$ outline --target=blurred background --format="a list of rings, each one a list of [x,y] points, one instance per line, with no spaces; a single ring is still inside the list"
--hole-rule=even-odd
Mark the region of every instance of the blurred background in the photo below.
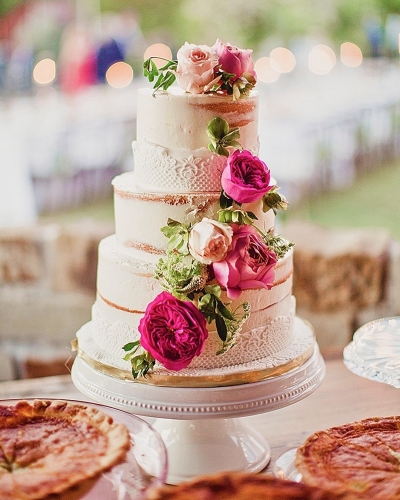
[[[15,339],[54,340],[57,329],[59,344],[66,346],[76,330],[89,317],[95,291],[97,245],[100,238],[114,231],[111,180],[117,174],[134,168],[131,145],[136,133],[136,89],[149,83],[142,78],[142,64],[145,57],[162,54],[173,59],[183,42],[213,45],[217,38],[242,48],[252,48],[258,77],[260,156],[268,165],[290,204],[288,213],[279,214],[278,225],[300,220],[336,227],[373,227],[387,230],[392,238],[400,241],[400,0],[218,0],[162,0],[0,0],[0,269],[0,317],[2,321],[1,351],[13,353],[15,367]],[[46,319],[45,324],[32,321],[39,316]],[[346,326],[346,339],[355,323]]]

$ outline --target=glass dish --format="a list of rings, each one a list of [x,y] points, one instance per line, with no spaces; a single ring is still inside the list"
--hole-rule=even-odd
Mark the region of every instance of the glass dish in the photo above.
[[[300,482],[302,478],[301,474],[298,472],[295,466],[295,457],[297,448],[292,448],[285,452],[277,458],[273,468],[273,472],[275,476],[279,478],[293,481]]]
[[[350,344],[346,346],[343,352],[343,359],[345,364],[349,370],[358,375],[378,382],[385,383],[400,389],[400,316],[377,319],[367,323],[358,329],[353,336],[353,340]]]
[[[167,476],[167,453],[164,443],[158,433],[146,422],[142,419],[126,412],[103,405],[80,401],[64,400],[70,402],[94,407],[109,415],[117,422],[125,424],[129,431],[131,439],[131,447],[124,462],[113,467],[95,478],[85,481],[57,496],[57,500],[138,500],[142,497],[145,490],[152,486],[164,484]],[[21,400],[14,399],[0,400],[0,405],[10,406]],[[24,398],[24,400],[31,401],[38,398]],[[51,398],[42,398],[48,400]]]

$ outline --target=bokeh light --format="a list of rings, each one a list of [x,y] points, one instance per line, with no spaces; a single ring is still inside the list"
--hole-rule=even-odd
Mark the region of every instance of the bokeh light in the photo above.
[[[321,75],[326,75],[332,70],[336,63],[336,56],[333,50],[329,46],[321,44],[317,44],[310,52],[308,58],[308,63],[310,71],[316,74]]]
[[[33,70],[33,80],[38,84],[45,85],[50,83],[55,80],[56,74],[56,65],[55,61],[49,58],[44,58],[38,62],[35,66]]]
[[[362,50],[355,44],[350,42],[346,42],[341,45],[340,50],[340,54],[341,62],[345,65],[349,67],[357,67],[361,65],[363,60]]]
[[[294,55],[289,49],[282,47],[277,47],[271,51],[270,56],[270,61],[271,67],[275,69],[278,73],[287,73],[291,72],[294,68],[296,64],[296,60]]]
[[[281,74],[272,67],[270,57],[262,57],[255,61],[255,65],[254,68],[256,72],[258,80],[267,83],[272,83],[278,80]]]
[[[105,76],[107,82],[111,87],[118,88],[123,88],[127,86],[132,82],[133,78],[133,71],[131,66],[123,61],[119,61],[111,65],[108,69]]]
[[[158,68],[162,67],[166,63],[165,59],[172,60],[172,52],[170,48],[166,45],[161,43],[157,43],[152,45],[147,48],[144,54],[144,61],[151,57],[160,58],[163,59],[154,59],[155,64]]]

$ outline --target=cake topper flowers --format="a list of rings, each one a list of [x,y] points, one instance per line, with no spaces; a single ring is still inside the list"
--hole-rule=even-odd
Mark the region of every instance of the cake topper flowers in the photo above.
[[[160,89],[166,90],[175,82],[186,92],[196,94],[215,92],[232,95],[234,100],[244,96],[248,96],[251,90],[256,85],[256,75],[252,58],[252,50],[248,49],[244,50],[229,44],[224,44],[218,38],[213,46],[191,44],[187,42],[178,50],[176,60],[165,59],[166,64],[159,69],[153,59],[164,59],[158,57],[151,57],[144,61],[143,66],[144,76],[153,83],[154,93]]]

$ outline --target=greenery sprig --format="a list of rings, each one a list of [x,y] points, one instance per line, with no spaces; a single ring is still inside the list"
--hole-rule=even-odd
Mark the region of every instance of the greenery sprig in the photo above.
[[[266,212],[272,209],[276,215],[276,210],[281,210],[285,211],[288,207],[288,203],[286,199],[283,195],[278,192],[279,187],[275,186],[274,188],[269,191],[264,195],[262,200],[263,206],[263,211]]]
[[[143,66],[143,72],[144,76],[148,79],[150,83],[154,83],[153,85],[154,93],[161,88],[166,91],[176,80],[175,72],[177,68],[178,60],[169,60],[164,58],[158,57],[151,57],[144,61]],[[158,68],[153,59],[157,59],[166,61],[165,65],[159,68]]]
[[[126,361],[129,361],[131,364],[131,369],[133,378],[136,379],[140,377],[146,377],[147,373],[152,370],[155,364],[155,360],[148,351],[144,351],[140,344],[140,340],[136,340],[138,341],[128,343],[122,347],[128,353],[122,358]]]
[[[239,209],[235,209],[232,205],[231,207],[224,209],[220,209],[218,212],[218,218],[219,222],[228,223],[228,224],[232,223],[236,223],[240,225],[246,224],[253,225],[255,219],[256,221],[257,219],[256,215],[252,212]]]
[[[281,236],[274,233],[273,227],[265,234],[259,227],[254,224],[254,221],[258,220],[256,215],[250,211],[241,210],[241,205],[230,198],[222,189],[220,197],[220,204],[221,208],[218,212],[218,218],[219,222],[228,223],[235,223],[241,225],[245,224],[252,225],[258,232],[261,236],[264,242],[269,248],[273,249],[278,259],[284,256],[294,244]],[[266,212],[271,209],[276,213],[276,209],[286,210],[288,205],[285,197],[277,192],[279,188],[276,186],[263,196],[263,211]]]
[[[228,304],[224,304],[221,299],[221,286],[207,284],[209,276],[208,266],[199,262],[189,254],[188,241],[191,225],[186,225],[168,218],[167,226],[161,229],[163,233],[168,239],[166,256],[158,260],[154,275],[164,289],[181,300],[189,300],[197,304],[198,309],[202,312],[208,323],[215,322],[218,335],[226,349],[233,342],[234,334],[243,323],[242,318],[232,312]],[[242,213],[241,217],[246,217],[245,213],[238,212]]]
[[[239,77],[233,80],[236,76],[235,74],[229,73],[222,70],[221,66],[217,66],[216,74],[220,76],[219,90],[225,91],[228,95],[232,95],[234,100],[238,100],[243,96],[249,96],[251,91],[256,84],[256,80],[252,74],[248,73],[244,73]]]
[[[241,144],[237,141],[240,137],[240,132],[239,127],[237,127],[230,129],[228,122],[219,116],[210,121],[207,127],[207,133],[211,142],[207,147],[213,152],[228,157],[230,153],[228,148],[242,149]]]
[[[263,240],[266,245],[274,250],[275,254],[278,259],[282,258],[294,245],[294,243],[279,235],[274,233],[273,227],[263,236]]]

